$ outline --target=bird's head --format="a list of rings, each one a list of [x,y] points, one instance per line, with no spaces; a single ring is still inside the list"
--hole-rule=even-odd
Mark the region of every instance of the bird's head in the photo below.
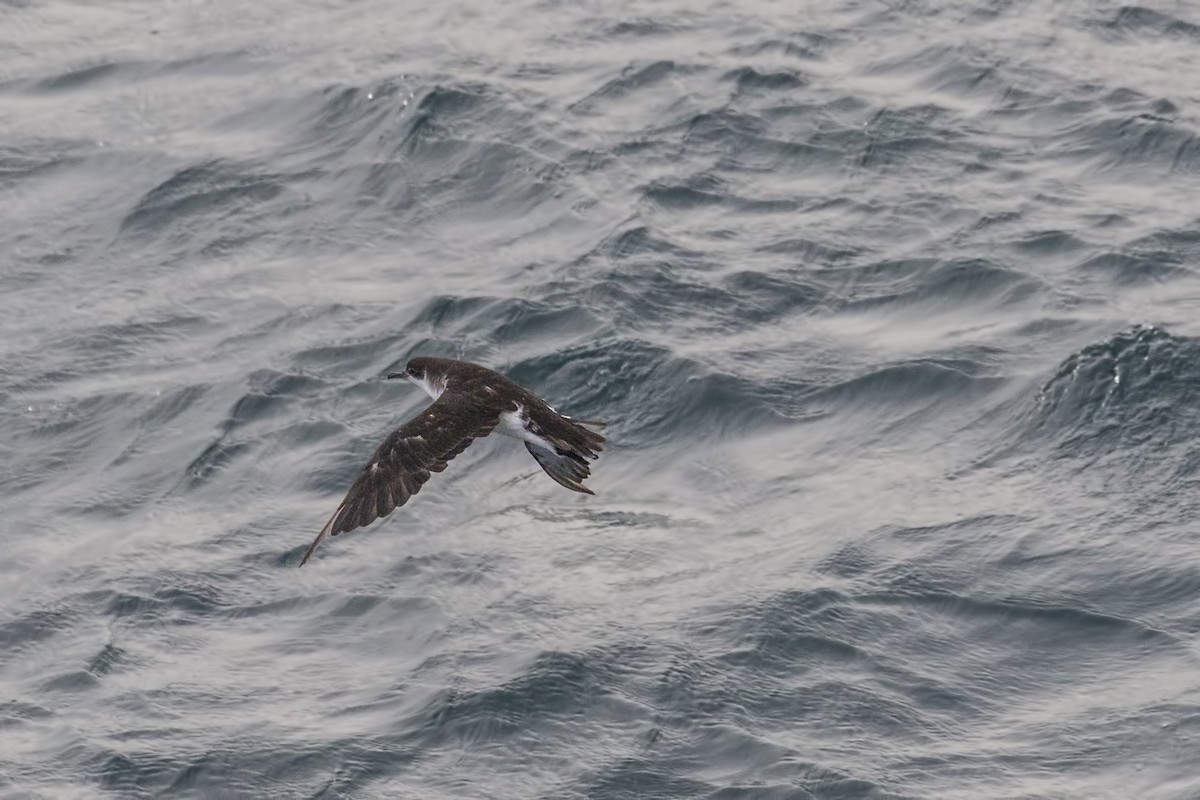
[[[437,369],[436,364],[437,359],[426,357],[413,357],[408,363],[403,372],[391,373],[387,375],[387,379],[405,378],[421,387],[428,394],[436,400],[445,390],[447,385],[447,376],[443,370]]]

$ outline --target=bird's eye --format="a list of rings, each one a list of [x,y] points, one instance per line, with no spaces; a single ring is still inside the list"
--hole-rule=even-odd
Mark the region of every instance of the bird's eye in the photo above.
[[[407,373],[412,376],[415,377],[419,374],[416,368],[411,366],[406,368]]]

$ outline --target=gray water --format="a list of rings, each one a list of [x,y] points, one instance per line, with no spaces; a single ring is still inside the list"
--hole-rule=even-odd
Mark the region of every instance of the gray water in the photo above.
[[[0,15],[0,798],[1200,798],[1200,210],[1200,9],[1184,2],[561,3],[195,2],[8,0]],[[469,359],[502,370],[568,414],[610,421],[589,498],[555,486],[519,446],[495,436],[473,445],[392,517],[329,542],[302,571],[298,560],[379,441],[428,402],[416,389],[381,380],[417,353]]]

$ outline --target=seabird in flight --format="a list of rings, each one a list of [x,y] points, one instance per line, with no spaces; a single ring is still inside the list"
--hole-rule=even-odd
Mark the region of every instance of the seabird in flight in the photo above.
[[[589,460],[597,459],[606,437],[583,426],[603,427],[601,422],[575,420],[560,414],[535,394],[495,371],[465,361],[418,356],[409,361],[404,372],[387,374],[388,379],[405,378],[422,387],[435,401],[418,415],[391,433],[357,477],[339,506],[309,548],[299,566],[303,566],[323,540],[365,526],[405,504],[434,473],[444,470],[449,462],[475,440],[496,432],[524,441],[525,447],[548,475],[564,487],[581,493],[595,494],[582,483],[590,474]]]

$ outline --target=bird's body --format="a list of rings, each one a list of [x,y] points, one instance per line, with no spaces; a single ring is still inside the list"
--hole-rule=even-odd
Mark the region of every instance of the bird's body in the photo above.
[[[440,472],[475,439],[485,437],[493,431],[522,441],[545,472],[559,484],[574,491],[593,494],[582,482],[591,474],[588,460],[596,459],[606,439],[583,425],[599,426],[603,423],[575,421],[558,413],[537,395],[497,372],[475,364],[447,359],[416,357],[409,362],[404,373],[391,373],[388,378],[405,377],[423,388],[434,400],[433,404],[390,434],[376,451],[301,561],[303,566],[321,542],[327,538],[361,527],[403,505],[429,479],[431,472]]]

